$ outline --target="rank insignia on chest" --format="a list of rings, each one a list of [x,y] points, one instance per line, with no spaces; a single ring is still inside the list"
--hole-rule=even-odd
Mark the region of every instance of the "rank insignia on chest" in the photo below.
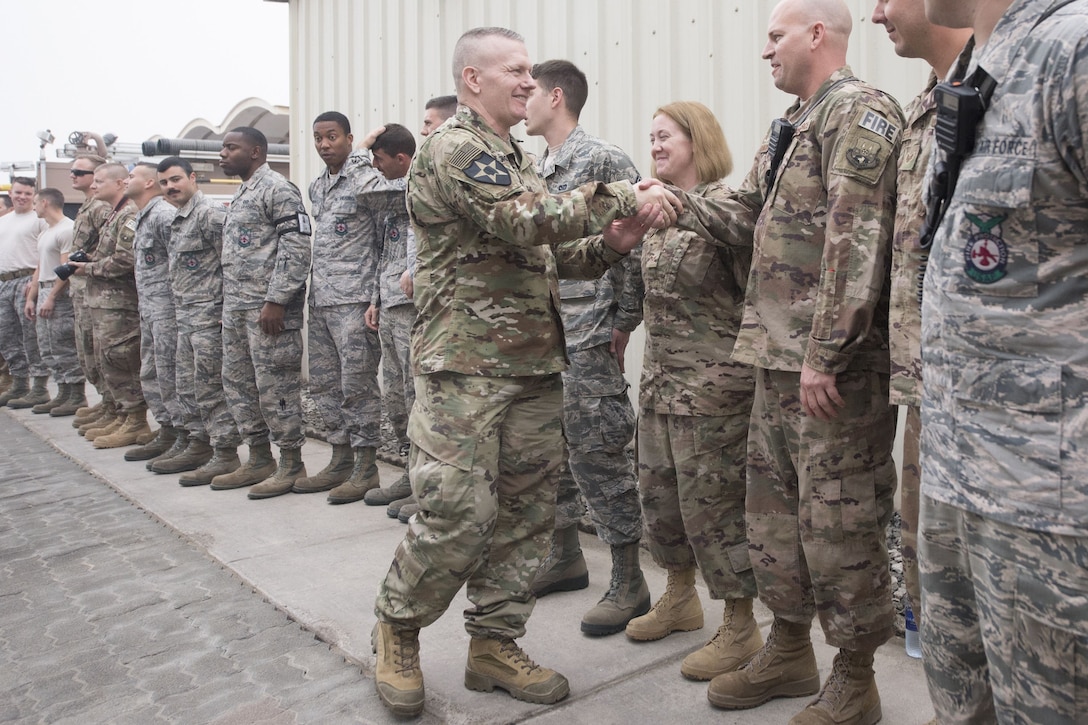
[[[482,151],[464,170],[467,177],[475,181],[482,183],[499,186],[509,186],[511,182],[510,174],[498,160]]]
[[[334,224],[334,230],[337,235],[343,235],[347,234],[348,230],[348,226],[345,220],[341,218],[337,218]]]
[[[975,229],[968,237],[963,253],[965,274],[979,284],[992,284],[1004,278],[1007,273],[1008,249],[1002,235],[1001,224],[1008,215],[977,215],[966,213],[966,218]]]
[[[846,157],[849,163],[855,168],[859,170],[866,170],[876,168],[880,159],[880,145],[875,142],[862,139],[858,139],[846,152]]]

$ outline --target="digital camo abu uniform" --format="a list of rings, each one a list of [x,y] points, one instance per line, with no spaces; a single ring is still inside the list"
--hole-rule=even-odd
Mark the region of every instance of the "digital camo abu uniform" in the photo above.
[[[1085,281],[1088,253],[1088,2],[1014,1],[965,70],[970,80],[981,67],[997,84],[931,251],[923,298],[922,523],[919,539],[923,605],[927,615],[922,656],[934,705],[940,722],[1084,722],[1088,708],[1084,675],[1088,668],[1088,341]]]

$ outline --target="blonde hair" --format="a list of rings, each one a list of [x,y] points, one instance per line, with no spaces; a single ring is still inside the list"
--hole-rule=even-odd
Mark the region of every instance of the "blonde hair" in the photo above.
[[[710,109],[699,102],[687,101],[677,101],[658,108],[652,117],[665,114],[677,124],[692,143],[693,156],[699,183],[708,183],[719,180],[731,173],[733,166],[732,156],[720,125]],[[656,179],[656,170],[652,173]]]

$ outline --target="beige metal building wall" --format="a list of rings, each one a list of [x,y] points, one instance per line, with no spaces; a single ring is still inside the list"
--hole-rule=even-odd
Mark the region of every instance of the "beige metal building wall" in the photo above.
[[[417,134],[426,99],[453,92],[451,60],[453,45],[464,30],[481,25],[504,25],[524,34],[532,61],[563,57],[576,63],[590,79],[590,96],[581,118],[586,130],[625,148],[645,175],[649,175],[648,137],[651,115],[658,106],[674,100],[697,100],[709,106],[721,122],[738,167],[728,179],[735,185],[743,178],[770,122],[787,108],[793,100],[773,87],[767,62],[761,59],[772,0],[396,0],[290,0],[292,33],[291,167],[294,180],[302,189],[320,172],[320,160],[309,141],[311,120],[322,111],[338,110],[350,117],[357,140],[382,122],[400,122]],[[923,62],[897,59],[883,29],[868,22],[875,0],[846,0],[855,20],[848,62],[858,76],[876,84],[905,103],[923,87],[928,71]],[[643,341],[636,335],[628,350],[628,379],[637,384]],[[541,139],[528,139],[529,150],[543,150]],[[526,138],[520,126],[514,134]]]

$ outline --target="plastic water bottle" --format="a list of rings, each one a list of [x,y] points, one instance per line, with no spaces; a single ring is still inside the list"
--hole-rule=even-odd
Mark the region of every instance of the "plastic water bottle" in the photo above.
[[[906,605],[904,609],[905,623],[905,648],[906,654],[910,657],[918,659],[922,657],[918,627],[913,615],[910,605]]]

